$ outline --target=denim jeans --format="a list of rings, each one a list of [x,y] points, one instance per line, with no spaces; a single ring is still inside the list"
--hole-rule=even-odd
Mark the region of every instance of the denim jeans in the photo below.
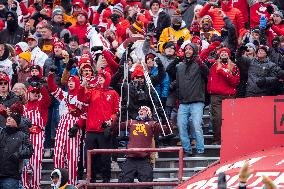
[[[196,149],[197,153],[204,153],[204,139],[202,127],[202,120],[204,104],[205,103],[199,102],[195,103],[187,104],[180,104],[179,106],[177,120],[177,124],[179,132],[180,137],[184,151],[188,153],[192,153],[192,150],[189,137],[188,132],[189,121],[191,120],[191,124],[194,130],[194,132],[196,139]]]
[[[19,180],[12,178],[1,178],[0,181],[0,188],[3,189],[18,189],[19,187]]]

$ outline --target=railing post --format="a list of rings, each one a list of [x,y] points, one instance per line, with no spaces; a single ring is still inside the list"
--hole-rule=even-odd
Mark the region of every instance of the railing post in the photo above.
[[[179,167],[178,178],[178,182],[179,184],[182,183],[183,169],[184,165],[183,158],[184,157],[183,148],[180,148],[179,153]]]
[[[87,184],[86,182],[87,186],[90,182],[91,178],[91,158],[92,154],[88,149],[87,154],[87,180],[86,178]]]

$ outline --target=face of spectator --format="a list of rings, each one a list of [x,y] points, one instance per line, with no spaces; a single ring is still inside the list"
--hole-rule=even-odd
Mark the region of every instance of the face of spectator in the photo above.
[[[148,68],[152,68],[154,65],[154,60],[152,58],[148,58],[147,61],[147,66]]]
[[[8,92],[8,82],[3,80],[0,80],[0,93],[4,93]]]
[[[192,57],[192,56],[194,52],[191,46],[187,45],[185,48],[185,57],[188,58]]]
[[[73,12],[75,15],[82,11],[82,8],[80,6],[76,5],[74,6],[73,7]]]
[[[18,58],[18,61],[20,66],[22,70],[26,70],[28,68],[29,64],[27,61],[21,58]]]
[[[169,47],[165,49],[165,54],[168,56],[173,56],[175,52],[175,49],[171,47]]]
[[[266,52],[262,49],[259,49],[257,53],[258,58],[262,58],[260,59],[265,58],[267,57],[267,56]]]
[[[118,17],[120,17],[124,16],[121,14],[121,12],[115,10],[114,9],[113,14],[116,14],[120,16]]]
[[[88,67],[84,68],[82,70],[82,76],[85,77],[93,75],[92,74],[92,69]]]
[[[42,35],[43,28],[41,24],[38,24],[36,27],[36,32]]]
[[[255,56],[255,52],[253,48],[249,47],[248,48],[244,55],[250,58],[254,57]]]
[[[282,19],[279,15],[275,14],[273,14],[273,18],[274,24],[279,25],[281,23]]]
[[[107,64],[107,62],[104,56],[102,55],[100,55],[98,59],[98,62],[101,62],[104,66],[104,68]]]
[[[52,38],[52,31],[46,28],[43,28],[41,34],[43,39],[48,39]]]
[[[2,43],[0,46],[0,57],[2,57],[4,53],[5,49],[4,45]]]
[[[158,3],[153,3],[151,9],[153,13],[154,11],[154,13],[159,11],[159,7],[160,8]]]
[[[74,90],[76,86],[75,87],[75,83],[72,79],[68,81],[68,89],[73,90]]]
[[[78,42],[74,41],[70,41],[69,45],[71,49],[77,49],[79,46]]]
[[[229,56],[227,52],[226,51],[222,51],[220,54],[220,58],[223,59],[229,58]]]
[[[52,181],[55,186],[59,181],[59,177],[55,176],[52,176]]]
[[[199,15],[199,13],[201,9],[197,9],[199,8],[195,9],[194,14],[196,18],[200,18]]]
[[[62,55],[62,48],[59,46],[57,45],[53,47],[54,53],[54,54],[59,56]]]
[[[144,76],[137,76],[135,77],[134,77],[133,81],[136,82],[140,83],[144,83]]]
[[[100,75],[98,77],[98,83],[102,86],[103,86],[105,82],[105,78]]]
[[[38,76],[40,72],[36,69],[32,69],[31,72],[31,76]]]
[[[78,14],[77,18],[77,22],[81,24],[85,23],[86,21],[86,17],[82,14]]]
[[[17,127],[17,123],[16,122],[13,118],[9,116],[6,121],[6,125],[10,127]]]
[[[22,96],[25,92],[21,86],[15,85],[14,86],[12,90],[15,94],[17,96]]]
[[[89,47],[85,46],[82,48],[82,54],[88,54],[90,51]]]
[[[29,48],[32,49],[37,46],[37,41],[33,39],[28,39],[27,43],[28,43]]]
[[[58,14],[53,17],[53,21],[56,23],[62,23],[63,21],[63,16]]]
[[[251,33],[253,39],[255,40],[259,40],[260,36],[260,34],[253,32],[252,31],[252,35]]]
[[[40,97],[40,91],[38,90],[34,90],[30,92],[29,93],[29,100],[31,101],[35,101],[39,99]]]
[[[140,118],[144,118],[147,117],[147,111],[144,109],[140,109],[138,113]]]

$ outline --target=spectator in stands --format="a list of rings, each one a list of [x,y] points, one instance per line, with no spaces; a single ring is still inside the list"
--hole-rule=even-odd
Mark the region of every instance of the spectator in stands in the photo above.
[[[52,52],[53,48],[53,40],[52,29],[52,25],[49,24],[51,23],[44,22],[43,26],[42,27],[41,34],[41,38],[39,38],[38,43],[38,45],[43,52],[49,56]]]
[[[80,56],[82,55],[81,50],[79,47],[79,40],[77,36],[75,35],[76,36],[71,36],[70,40],[67,46],[67,50],[73,52],[71,53],[75,56]]]
[[[23,112],[23,107],[20,102],[10,107],[9,113],[2,106],[1,111],[1,117],[4,116],[7,120],[1,123],[5,125],[5,128],[1,128],[0,137],[0,145],[2,146],[0,149],[0,153],[2,156],[0,163],[0,188],[4,189],[19,188],[21,175],[20,172],[23,159],[27,159],[31,157],[33,153],[33,149],[29,139],[27,135],[23,132],[20,129],[21,120],[21,116]]]
[[[24,37],[24,30],[18,24],[18,17],[17,13],[12,11],[8,11],[6,14],[6,18],[7,28],[1,31],[0,34],[0,43],[8,43],[14,45],[18,43],[19,42],[23,41]]]
[[[203,0],[184,0],[182,4],[181,4],[179,8],[181,9],[182,17],[182,18],[185,23],[187,27],[190,26],[193,20],[197,10],[204,2]]]
[[[69,178],[68,170],[59,168],[60,169],[55,169],[51,174],[52,185],[51,186],[55,189],[78,189],[73,185],[67,183],[70,181]]]
[[[48,57],[39,47],[38,44],[38,38],[36,36],[32,35],[31,35],[27,38],[27,42],[29,46],[29,49],[32,55],[31,62],[32,65],[40,65],[38,66],[43,67],[45,62]]]
[[[18,63],[19,61],[19,69],[18,73],[14,73],[14,75],[17,74],[17,82],[23,83],[27,81],[27,80],[30,75],[31,59],[31,53],[29,52],[21,52],[23,53],[19,54]]]
[[[196,135],[196,153],[200,154],[204,153],[204,138],[202,128],[202,121],[203,111],[205,99],[205,85],[209,71],[208,67],[198,58],[198,49],[196,45],[191,43],[184,46],[184,62],[177,66],[176,77],[176,82],[177,94],[180,105],[178,111],[177,124],[182,145],[185,152],[188,156],[192,155],[192,149],[190,144],[190,140],[188,134],[188,127],[189,117],[191,117],[193,127],[194,127]]]
[[[19,98],[23,105],[26,104],[27,98],[27,90],[26,86],[22,83],[17,83],[13,86],[12,91],[12,93],[13,91],[18,98]]]
[[[65,27],[64,21],[63,18],[63,11],[61,7],[58,6],[54,8],[52,13],[52,17],[51,24],[53,26],[52,29],[52,34],[56,34],[57,37],[60,37],[61,32]],[[69,25],[66,26],[69,26],[72,24],[70,22]]]
[[[79,40],[79,44],[84,44],[86,42],[85,38],[88,25],[88,15],[86,11],[83,10],[77,14],[77,20],[75,24],[69,28],[70,33],[77,36]]]
[[[200,35],[201,39],[207,41],[208,43],[212,42],[210,41],[215,38],[220,36],[220,33],[213,28],[213,22],[210,16],[209,15],[205,15],[205,16],[201,18],[200,23]]]
[[[9,53],[10,53],[8,48],[6,44],[2,43],[0,43],[0,68],[3,70],[9,75],[10,79],[12,79],[13,70],[12,67],[12,63],[10,59],[9,61]]]

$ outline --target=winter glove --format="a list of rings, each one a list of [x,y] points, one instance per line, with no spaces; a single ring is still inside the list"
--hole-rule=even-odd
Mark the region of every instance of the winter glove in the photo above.
[[[104,9],[107,8],[108,4],[107,4],[104,2],[100,3],[100,4],[97,10],[97,11],[100,15]]]
[[[75,63],[78,61],[76,57],[72,58],[70,58],[66,66],[66,70],[70,71]]]
[[[263,14],[260,19],[260,27],[261,29],[265,29],[266,27],[267,19]]]
[[[161,60],[159,60],[161,59],[157,57],[156,56],[155,61],[158,67],[162,67],[163,65]]]
[[[270,14],[273,14],[274,12],[274,8],[270,5],[269,5],[265,8],[267,8],[267,12]]]
[[[103,51],[103,46],[93,46],[91,49],[92,52],[95,52],[101,50],[99,51]]]
[[[244,45],[243,45],[239,47],[239,52],[243,53],[248,50],[248,47]]]
[[[100,31],[99,27],[97,25],[93,24],[92,27],[96,29],[95,30],[99,33]]]
[[[183,36],[179,38],[177,42],[177,45],[180,47],[184,42],[184,38],[186,37]]]
[[[67,29],[68,28],[73,25],[72,24],[71,22],[66,22],[64,27]]]
[[[68,134],[70,138],[71,138],[75,137],[79,129],[77,124],[74,124],[73,127],[68,130],[68,133],[70,134]]]
[[[260,88],[264,87],[266,83],[266,78],[260,78],[262,79],[258,79],[256,82],[256,85]]]
[[[132,48],[134,43],[133,42],[129,42],[131,43],[128,43],[127,47],[128,55],[132,53],[131,52],[135,49]]]
[[[266,25],[266,29],[265,27],[266,30],[272,27],[273,23],[273,21],[268,21]]]
[[[155,28],[155,26],[153,22],[152,22],[148,24],[147,27],[147,32],[152,32],[150,33],[154,32]]]
[[[119,18],[121,17],[117,14],[112,14],[110,17],[110,18],[114,25],[117,25],[115,24],[119,23]]]
[[[17,74],[18,71],[17,70],[18,64],[14,63],[12,65],[12,69],[14,74]]]

